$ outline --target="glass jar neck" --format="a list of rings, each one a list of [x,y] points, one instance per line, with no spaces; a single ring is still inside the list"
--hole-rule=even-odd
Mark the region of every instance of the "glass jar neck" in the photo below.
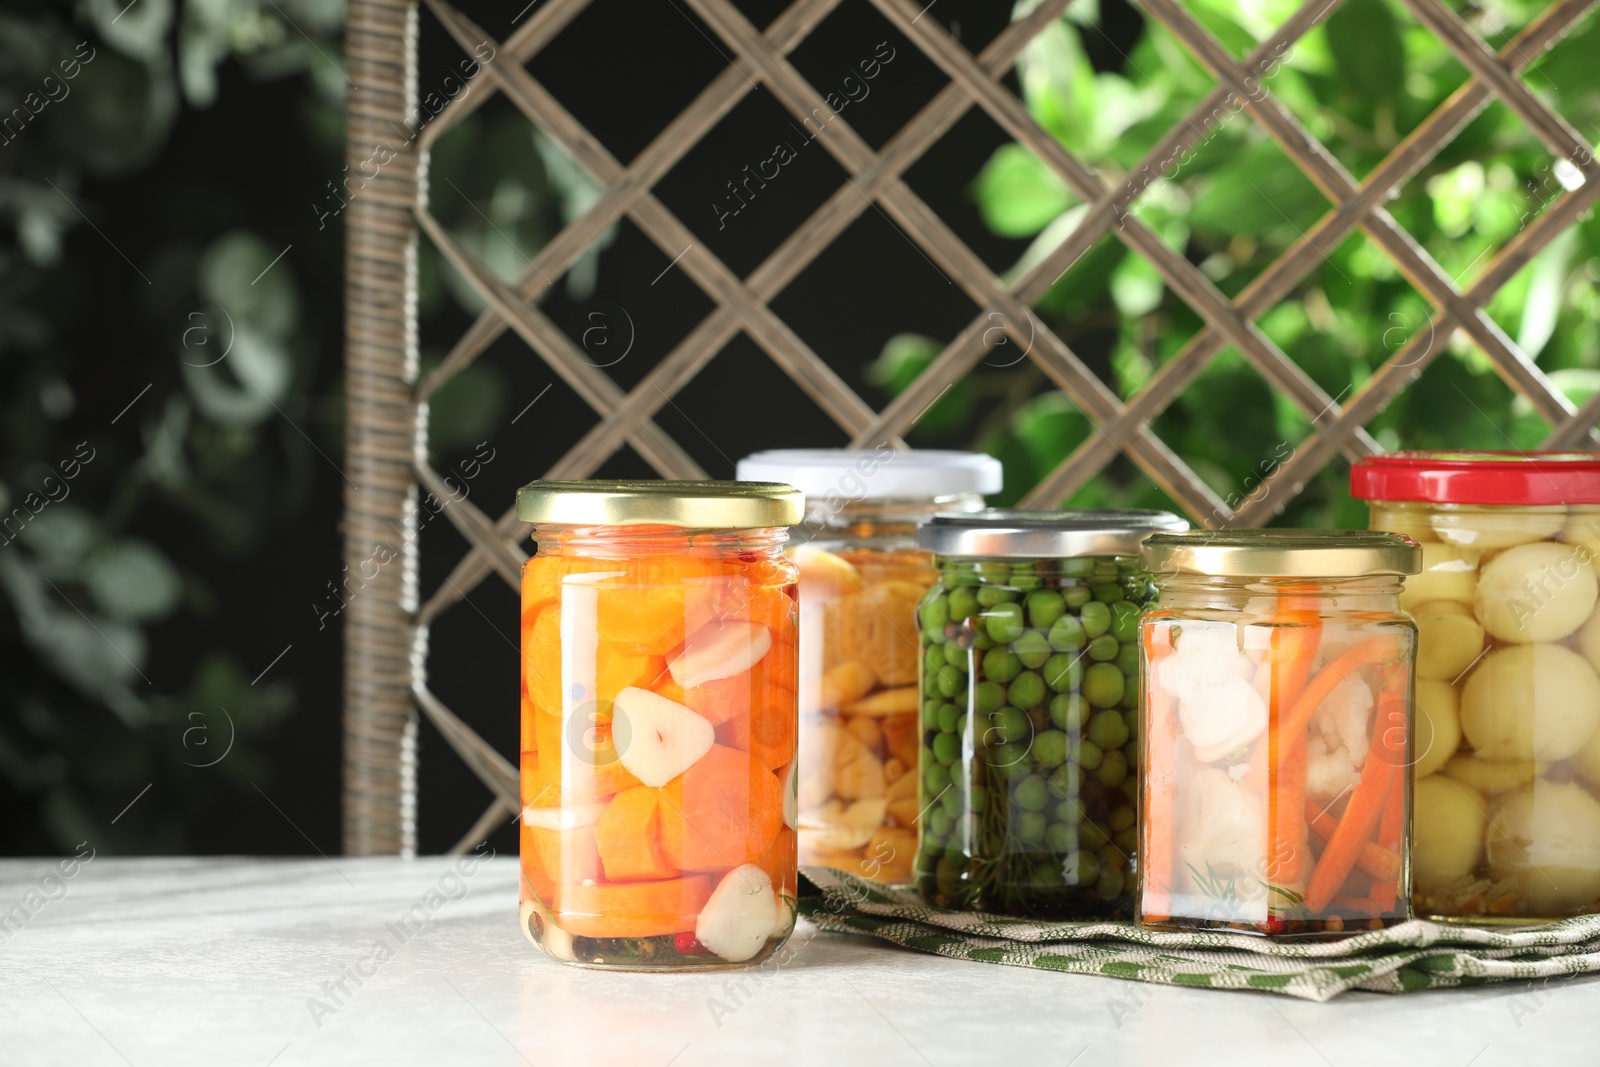
[[[1165,608],[1206,608],[1241,609],[1247,601],[1277,600],[1284,607],[1298,606],[1304,609],[1398,613],[1402,577],[1391,575],[1331,578],[1230,577],[1168,574],[1156,577],[1159,606]]]
[[[917,525],[940,511],[974,512],[983,509],[984,500],[979,494],[956,494],[943,496],[902,499],[845,499],[836,493],[809,499],[805,521],[808,526],[832,531],[902,533],[913,532]]]
[[[719,557],[734,553],[773,558],[780,557],[790,534],[786,526],[743,529],[691,529],[658,525],[618,526],[590,526],[546,525],[536,528],[534,539],[538,555],[561,555],[597,558],[633,558],[652,555],[668,555],[698,557]]]

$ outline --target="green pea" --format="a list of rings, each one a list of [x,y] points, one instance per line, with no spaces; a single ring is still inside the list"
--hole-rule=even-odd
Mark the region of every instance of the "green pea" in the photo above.
[[[973,630],[973,647],[982,651],[986,651],[996,647],[997,643],[991,639],[983,628],[978,627]]]
[[[941,643],[928,643],[924,653],[924,671],[935,672],[946,662],[944,649],[948,646]]]
[[[922,709],[922,725],[925,730],[938,729],[938,712],[943,702],[937,699],[928,699],[923,702]]]
[[[1092,594],[1095,601],[1108,604],[1124,600],[1126,596],[1125,590],[1117,582],[1107,582],[1092,587]],[[1114,577],[1114,573],[1106,576],[1107,577]]]
[[[938,802],[942,808],[954,817],[958,818],[957,831],[962,830],[959,820],[966,808],[965,799],[953,781],[952,788],[947,790],[939,797]]]
[[[1033,757],[1040,767],[1048,770],[1060,766],[1066,761],[1068,748],[1068,739],[1066,734],[1059,730],[1047,730],[1036,735],[1032,751]]]
[[[1132,711],[1136,713],[1140,703],[1140,688],[1137,675],[1126,675],[1127,681],[1122,698],[1118,703],[1119,710]]]
[[[948,864],[957,871],[964,873],[966,868],[969,857],[959,842],[964,840],[963,828],[958,820],[957,824],[952,831],[951,838],[942,855],[942,861]]]
[[[1134,806],[1126,804],[1122,804],[1113,808],[1108,818],[1108,824],[1113,831],[1121,831],[1133,826],[1136,817]]]
[[[1023,671],[1011,682],[1007,691],[1008,703],[1017,708],[1034,708],[1044,703],[1047,689],[1043,678],[1035,671]]]
[[[1008,643],[1016,640],[1024,632],[1023,611],[1020,605],[1012,603],[998,604],[984,614],[983,618],[988,635],[997,642]]]
[[[926,794],[931,798],[939,795],[951,785],[951,776],[948,767],[934,759],[924,758],[922,772]]]
[[[946,663],[938,672],[936,682],[937,691],[943,696],[949,698],[955,697],[965,689],[966,685],[965,673]]]
[[[1100,636],[1108,631],[1111,619],[1110,610],[1106,605],[1098,601],[1093,601],[1082,606],[1079,616],[1080,621],[1088,637],[1092,639]]]
[[[1092,575],[1095,570],[1095,557],[1070,557],[1060,560],[1057,566],[1058,573],[1064,577],[1083,578]]]
[[[1082,586],[1074,586],[1062,591],[1065,604],[1069,610],[1079,610],[1092,600],[1092,594],[1088,587]]]
[[[1103,865],[1095,885],[1095,890],[1098,896],[1105,900],[1111,900],[1121,895],[1124,883],[1124,877],[1121,871]]]
[[[1128,731],[1130,739],[1136,741],[1139,736],[1139,712],[1137,707],[1122,709],[1121,713],[1126,727]]]
[[[1016,707],[1004,707],[989,717],[992,727],[997,731],[1000,742],[1004,744],[1012,744],[1026,741],[1031,734],[1031,724],[1027,715]]]
[[[1101,763],[1095,772],[1097,780],[1109,788],[1119,787],[1127,778],[1128,766],[1127,759],[1120,750],[1112,750],[1104,753]]]
[[[938,858],[942,849],[944,839],[937,834],[930,819],[922,819],[920,830],[920,843],[924,850],[923,858],[919,863],[926,866],[919,866],[919,872],[938,863]]]
[[[1070,653],[1057,653],[1049,658],[1044,664],[1042,676],[1050,689],[1058,693],[1066,693],[1081,687],[1083,675],[1082,663],[1079,657]]]
[[[924,601],[920,610],[921,627],[928,633],[942,635],[946,624],[950,620],[947,595],[941,593]]]
[[[1122,644],[1114,661],[1120,670],[1128,677],[1133,677],[1137,674],[1139,665],[1139,648],[1136,642]]]
[[[988,794],[985,790],[979,789],[974,791],[966,798],[968,807],[971,812],[975,814],[981,814],[987,807],[987,798]]]
[[[973,564],[973,568],[978,575],[986,581],[997,582],[1003,582],[1009,578],[1011,573],[1010,564],[1003,561],[980,561]]]
[[[967,651],[957,643],[953,641],[943,645],[942,656],[943,662],[940,666],[947,665],[965,672],[967,664]]]
[[[1099,766],[1102,759],[1102,752],[1090,739],[1084,738],[1079,741],[1074,754],[1074,760],[1084,771],[1093,771]]]
[[[1061,822],[1056,822],[1049,825],[1046,832],[1045,842],[1050,851],[1057,853],[1069,853],[1078,847],[1078,837],[1075,827],[1067,823]]]
[[[938,729],[947,734],[954,732],[961,712],[957,704],[945,702],[940,705],[936,714],[936,724]]]
[[[983,675],[988,679],[1000,683],[1008,683],[1017,676],[1021,669],[1021,663],[1017,656],[1006,649],[996,648],[984,654],[982,664]]]
[[[1042,863],[1032,868],[1028,881],[1030,886],[1045,889],[1060,887],[1064,885],[1061,873],[1057,866],[1052,863]]]
[[[1107,633],[1095,638],[1088,645],[1087,654],[1093,661],[1110,661],[1115,659],[1120,650],[1120,646],[1116,639]]]
[[[1059,592],[1047,589],[1041,589],[1030,593],[1024,602],[1031,625],[1042,630],[1048,630],[1060,619],[1064,617],[1066,609],[1064,599]]]
[[[1112,604],[1112,614],[1111,633],[1120,642],[1125,643],[1134,642],[1138,632],[1141,609],[1139,605],[1127,600],[1123,600]]]
[[[922,677],[922,686],[924,692],[937,695],[937,669],[930,671],[924,671]]]
[[[1089,711],[1087,702],[1080,695],[1071,693],[1062,693],[1052,698],[1050,705],[1050,715],[1052,724],[1062,730],[1080,730],[1086,721]]]
[[[1124,830],[1116,832],[1113,837],[1113,841],[1119,849],[1131,855],[1137,850],[1137,829],[1132,826]]]
[[[935,737],[932,746],[932,751],[935,758],[940,763],[948,766],[954,764],[961,754],[961,743],[959,737],[953,733],[941,733]]]
[[[1089,722],[1087,732],[1090,739],[1104,751],[1119,749],[1127,742],[1129,735],[1126,723],[1121,714],[1114,710],[1103,710],[1095,713]]]
[[[1075,797],[1068,800],[1063,800],[1056,802],[1056,821],[1064,822],[1072,828],[1072,835],[1077,838],[1078,824],[1088,818],[1088,812],[1083,806],[1083,801]]]
[[[1036,571],[1038,560],[1010,559],[1008,563],[1012,577],[1034,575]]]
[[[1085,671],[1082,686],[1083,697],[1095,708],[1111,708],[1117,704],[1123,695],[1125,680],[1122,674],[1112,663],[1094,663]]]
[[[1099,866],[1097,858],[1091,851],[1080,850],[1068,855],[1064,861],[1063,870],[1065,880],[1068,885],[1087,886],[1095,883],[1099,875]]]
[[[997,585],[983,585],[978,588],[975,595],[979,605],[986,609],[991,609],[1014,601],[1017,595],[1016,591],[1005,586]]]
[[[1005,688],[996,681],[986,680],[976,684],[974,698],[977,710],[981,713],[986,713],[998,710],[1005,702]]]
[[[1029,811],[1043,811],[1049,802],[1049,793],[1044,778],[1038,774],[1029,774],[1016,785],[1014,792],[1014,800],[1022,808]]]
[[[1078,652],[1084,648],[1088,639],[1081,622],[1077,617],[1070,615],[1063,615],[1052,624],[1045,638],[1050,648],[1057,652]]]
[[[975,594],[971,589],[962,587],[952,590],[948,596],[948,612],[950,619],[960,621],[978,612],[978,602]]]
[[[1027,630],[1012,643],[1011,648],[1025,666],[1031,669],[1038,669],[1051,657],[1052,651],[1043,633],[1037,630]]]
[[[1079,833],[1083,848],[1088,851],[1096,852],[1110,844],[1112,840],[1102,825],[1085,818],[1079,825]]]
[[[1009,584],[1020,592],[1028,592],[1040,589],[1042,585],[1042,579],[1037,575],[1032,573],[1023,575],[1013,575],[1009,580]]]
[[[1097,852],[1097,856],[1103,871],[1108,868],[1121,872],[1126,870],[1130,858],[1113,844],[1109,844]]]
[[[987,763],[999,776],[1001,780],[1008,782],[1017,782],[1031,773],[1026,748],[1020,744],[1004,744],[992,749]]]
[[[1027,844],[1039,844],[1044,841],[1047,825],[1047,820],[1040,812],[1025,811],[1017,815],[1013,823],[1013,829],[1017,838]]]
[[[952,590],[956,588],[960,585],[961,578],[956,572],[947,571],[941,575],[939,584],[946,590]]]
[[[954,825],[954,820],[952,816],[941,808],[934,808],[928,815],[926,820],[935,837],[940,840],[947,840]]]
[[[1084,810],[1078,795],[1081,787],[1082,773],[1078,766],[1068,762],[1052,772],[1047,783],[1052,795],[1061,802],[1057,804],[1056,818],[1076,823],[1084,817]],[[1065,805],[1073,805],[1070,809]]]

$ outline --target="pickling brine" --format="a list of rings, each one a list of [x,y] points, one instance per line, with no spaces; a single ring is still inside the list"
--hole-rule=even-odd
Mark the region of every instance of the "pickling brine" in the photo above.
[[[1410,732],[1415,630],[1398,605],[1403,572],[1413,564],[1416,546],[1397,536],[1317,531],[1255,531],[1227,534],[1157,535],[1146,542],[1144,562],[1157,576],[1159,599],[1141,622],[1144,717],[1140,918],[1147,925],[1172,928],[1225,928],[1281,936],[1329,934],[1391,925],[1410,918],[1408,864]]]
[[[784,556],[782,520],[798,511],[798,495],[785,486],[762,493],[730,483],[534,483],[519,494],[519,511],[536,522],[537,553],[524,567],[522,586],[521,898],[525,933],[552,957],[583,964],[635,969],[719,966],[763,960],[787,937],[794,924],[796,882],[795,793],[797,568]],[[712,514],[720,503],[739,526],[709,529],[621,520]]]

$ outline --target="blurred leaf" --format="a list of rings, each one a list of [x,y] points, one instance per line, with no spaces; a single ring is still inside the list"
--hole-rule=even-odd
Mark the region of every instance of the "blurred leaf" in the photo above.
[[[84,575],[84,581],[99,607],[110,615],[127,620],[145,620],[165,617],[176,607],[181,591],[181,583],[176,571],[162,553],[144,541],[123,540],[100,551],[90,560]]]
[[[1395,96],[1404,82],[1405,54],[1397,22],[1384,0],[1347,0],[1324,24],[1327,41],[1337,63],[1342,80],[1358,93],[1373,101],[1389,100]]]
[[[1026,148],[1018,144],[1007,144],[998,149],[977,177],[974,189],[983,218],[993,231],[1005,236],[1019,237],[1035,235],[1077,201],[1061,179]]]
[[[900,334],[887,341],[878,359],[865,370],[865,378],[885,391],[890,397],[899,395],[929,366],[944,347],[933,339],[917,335]],[[970,384],[964,379],[949,387],[923,414],[917,424],[919,430],[934,433],[948,430],[966,423],[971,413]]]
[[[1577,243],[1577,232],[1569,231],[1554,239],[1530,264],[1532,274],[1516,340],[1519,347],[1531,358],[1537,358],[1554,333],[1567,280],[1569,259]]]

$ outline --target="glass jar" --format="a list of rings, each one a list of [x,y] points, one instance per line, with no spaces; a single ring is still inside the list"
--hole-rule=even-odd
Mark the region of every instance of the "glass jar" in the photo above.
[[[1141,924],[1166,929],[1222,928],[1289,938],[1382,928],[1411,918],[1408,863],[1410,722],[1417,629],[1399,605],[1404,576],[1418,571],[1421,551],[1405,536],[1357,531],[1253,530],[1155,535],[1144,543],[1142,561],[1155,577],[1159,596],[1139,625],[1145,730],[1139,843]]]
[[[936,906],[1037,917],[1090,918],[1128,915],[1131,909],[1137,781],[1137,629],[1140,612],[1153,591],[1136,558],[1140,542],[1153,531],[1187,529],[1184,521],[1164,511],[989,511],[968,515],[938,515],[920,528],[919,543],[935,552],[940,578],[921,601],[920,839],[915,872],[919,895]]]
[[[523,932],[549,955],[572,963],[633,970],[701,968],[758,962],[770,956],[793,929],[796,882],[795,801],[797,568],[783,553],[787,526],[801,518],[801,496],[789,486],[726,482],[547,482],[534,482],[518,491],[518,518],[535,524],[536,553],[524,567],[522,586],[521,907]]]
[[[738,478],[791,483],[807,494],[806,517],[792,538],[792,554],[800,568],[799,703],[800,707],[799,844],[801,863],[828,866],[887,883],[909,883],[916,844],[918,727],[916,605],[936,576],[930,554],[916,545],[916,526],[939,510],[972,511],[983,508],[983,495],[1001,490],[1000,462],[979,453],[929,450],[898,451],[885,447],[873,450],[794,449],[759,452],[739,462]]]
[[[1443,919],[1527,921],[1600,910],[1600,622],[1594,561],[1600,546],[1600,453],[1392,453],[1363,460],[1352,469],[1352,495],[1370,501],[1372,527],[1403,531],[1422,542],[1423,573],[1408,581],[1402,602],[1419,626],[1417,779],[1413,868],[1415,907],[1423,915]]]

